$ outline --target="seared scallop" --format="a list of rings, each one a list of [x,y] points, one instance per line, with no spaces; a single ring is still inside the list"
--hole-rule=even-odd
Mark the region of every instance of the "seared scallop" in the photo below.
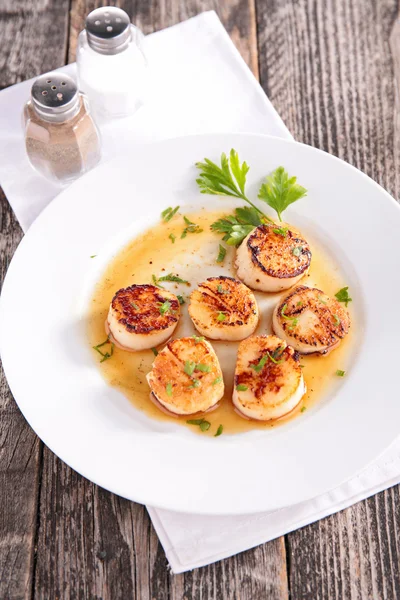
[[[230,277],[220,276],[222,277],[211,277],[199,285],[197,289],[191,293],[188,311],[195,327],[201,334],[212,339],[225,340],[242,340],[253,333],[258,323],[259,315],[257,303],[252,291],[239,281]]]
[[[217,404],[224,394],[224,386],[222,373],[217,356],[210,343],[201,338],[187,337],[170,341],[166,346],[156,357],[153,363],[152,371],[146,376],[152,393],[157,401],[170,412],[179,415],[188,415],[209,410]]]
[[[127,288],[118,290],[112,300],[109,310],[106,325],[107,332],[115,343],[124,349],[132,351],[137,351],[154,347],[166,341],[172,334],[178,322],[180,314],[180,307],[178,299],[174,294],[151,285],[133,285]]]
[[[276,306],[273,315],[273,329],[276,334],[290,344],[296,350],[304,354],[315,353],[325,353],[334,348],[349,331],[350,321],[348,312],[336,299],[332,299],[319,289],[305,286],[298,286]]]
[[[244,240],[237,250],[236,261],[237,276],[247,285],[254,289],[270,292],[277,292],[287,289],[296,284],[307,271],[311,261],[311,251],[307,242],[295,231],[283,226],[261,225],[251,232]]]
[[[262,421],[267,421],[280,418],[293,410],[301,400],[306,390],[302,372],[296,353],[286,342],[273,335],[252,336],[241,342],[239,346],[234,380],[233,403],[240,413],[249,418]]]

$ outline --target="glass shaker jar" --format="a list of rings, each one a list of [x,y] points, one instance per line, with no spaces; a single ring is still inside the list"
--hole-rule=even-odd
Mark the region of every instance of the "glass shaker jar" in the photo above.
[[[92,11],[87,17],[85,30],[80,33],[78,42],[77,61],[79,87],[88,97],[96,118],[105,121],[111,118],[124,117],[132,114],[143,104],[146,94],[148,83],[148,72],[147,63],[143,49],[144,36],[140,30],[130,23],[130,19],[126,12],[119,8],[105,6]]]
[[[67,183],[75,179],[96,165],[101,158],[99,134],[91,116],[87,100],[83,94],[79,93],[75,83],[69,76],[58,73],[47,73],[36,80],[31,89],[31,97],[24,107],[25,142],[27,154],[33,166],[41,173],[53,181]]]

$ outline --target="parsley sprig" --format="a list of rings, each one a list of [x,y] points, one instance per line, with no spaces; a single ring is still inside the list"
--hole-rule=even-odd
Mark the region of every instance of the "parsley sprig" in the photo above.
[[[234,197],[245,201],[258,213],[269,221],[271,220],[246,196],[245,189],[246,179],[249,167],[245,161],[241,164],[237,151],[232,148],[228,157],[225,153],[221,153],[221,167],[207,158],[202,162],[196,162],[196,167],[200,170],[200,174],[196,181],[200,189],[200,193],[214,195]]]
[[[280,166],[268,176],[266,178],[266,182],[262,184],[258,194],[258,198],[266,203],[277,212],[279,220],[282,221],[281,215],[288,206],[303,197],[307,194],[307,190],[297,183],[297,177],[290,177],[284,167]]]

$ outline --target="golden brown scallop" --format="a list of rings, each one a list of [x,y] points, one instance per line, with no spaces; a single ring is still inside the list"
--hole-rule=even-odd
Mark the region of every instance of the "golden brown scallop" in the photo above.
[[[212,339],[225,340],[242,340],[253,333],[258,323],[259,316],[257,303],[252,291],[239,281],[231,277],[221,276],[219,277],[211,277],[199,285],[197,289],[193,291],[190,297],[189,314],[197,330],[203,335]]]
[[[210,343],[203,339],[195,336],[170,341],[162,351],[155,358],[151,372],[146,376],[152,393],[158,402],[171,412],[178,415],[188,415],[200,412],[204,412],[214,407],[223,396],[224,392],[223,376],[218,359]]]
[[[276,334],[283,339],[299,352],[305,354],[317,352],[323,354],[334,348],[348,332],[350,327],[350,319],[347,311],[342,304],[326,295],[322,290],[305,286],[298,286],[291,293],[278,303],[273,314],[273,329]]]
[[[235,373],[233,397],[233,403],[240,413],[249,418],[264,421],[280,418],[293,410],[300,401],[306,390],[302,372],[296,353],[286,342],[273,335],[252,336],[241,342],[239,346]]]
[[[311,262],[311,251],[308,243],[298,233],[282,224],[276,225],[265,225],[259,226],[247,236],[237,250],[235,266],[236,266],[238,278],[251,288],[268,292],[278,292],[289,288],[297,283],[306,274]]]
[[[152,285],[142,284],[144,285],[133,285],[127,288],[121,289],[115,294],[110,305],[106,326],[109,330],[112,339],[120,346],[127,350],[136,351],[154,347],[166,341],[172,334],[179,320],[180,312],[180,306],[177,297],[172,293]]]

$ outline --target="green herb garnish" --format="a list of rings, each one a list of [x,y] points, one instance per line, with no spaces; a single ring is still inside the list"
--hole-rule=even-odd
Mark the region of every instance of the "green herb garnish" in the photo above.
[[[219,252],[216,261],[217,263],[221,263],[223,262],[226,255],[226,248],[220,244],[219,245]]]
[[[284,304],[281,311],[281,316],[286,320],[290,322],[291,324],[289,328],[292,329],[298,324],[298,318],[296,317],[291,317],[286,315],[285,312],[287,308],[287,304]]]
[[[132,307],[133,308],[136,310],[139,310],[139,308],[137,304],[133,302],[130,303],[130,304]]]
[[[303,302],[302,301],[298,301],[296,304],[296,306],[300,306],[299,307],[303,305]]]
[[[195,425],[199,426],[200,424],[204,422],[204,418],[199,418],[201,419],[191,419],[186,421],[187,424]]]
[[[181,239],[185,238],[186,237],[188,233],[199,233],[203,232],[203,229],[198,225],[197,225],[189,220],[186,216],[182,216],[187,226],[183,231],[181,235]]]
[[[338,315],[334,314],[335,326],[339,326],[341,322],[340,317],[339,319]]]
[[[183,296],[181,295],[177,295],[177,299],[178,299],[180,305],[183,305],[185,302],[185,300]]]
[[[273,231],[274,233],[283,237],[287,237],[288,227],[281,227],[279,228],[274,228]]]
[[[292,255],[299,257],[301,254],[303,250],[303,246],[297,246],[292,249]]]
[[[195,345],[196,344],[205,340],[204,336],[199,336],[194,335],[191,337],[193,337],[195,341]]]
[[[211,224],[211,230],[220,233],[224,234],[223,239],[227,244],[235,246],[239,245],[248,234],[256,227],[266,221],[265,218],[261,218],[259,213],[253,208],[246,207],[236,208],[233,215],[228,215]]]
[[[267,361],[269,356],[267,352],[260,360],[257,364],[251,364],[250,367],[257,372],[260,372],[263,368],[265,365]]]
[[[269,359],[275,364],[281,364],[286,359],[282,358],[281,358],[283,354],[285,348],[282,346],[277,347],[273,352],[267,352]]]
[[[191,388],[196,388],[200,386],[201,385],[201,381],[197,379],[193,379],[192,381],[192,385],[189,386],[189,390]]]
[[[226,315],[224,313],[220,312],[219,311],[217,318],[218,321],[222,322],[226,320]]]
[[[176,237],[173,233],[170,233],[168,237],[169,237],[170,240],[171,238],[172,243],[175,243]]]
[[[328,304],[327,301],[326,301],[321,297],[323,296],[318,296],[318,300],[322,303],[326,305]]]
[[[218,283],[217,288],[218,293],[223,294],[229,294],[232,293],[228,290],[224,290],[221,284],[219,284]]]
[[[166,222],[170,221],[179,209],[181,207],[177,206],[173,209],[171,208],[173,207],[169,207],[163,211],[162,210],[161,216],[164,222]]]
[[[306,406],[303,406],[300,410],[301,414],[302,413],[306,411]]]
[[[103,342],[97,345],[98,346],[93,346],[93,349],[99,353],[102,357],[103,358],[100,360],[100,364],[101,363],[108,359],[113,355],[114,351],[114,343],[110,341],[108,337],[107,338],[104,342]],[[99,349],[102,348],[105,344],[110,344],[110,350],[105,352],[103,352]]]
[[[168,282],[174,282],[183,284],[187,284],[190,283],[186,280],[181,279],[180,277],[171,273],[170,273],[166,275],[158,278],[157,281]]]
[[[246,179],[249,168],[245,161],[241,165],[237,152],[233,149],[230,150],[229,159],[225,153],[221,153],[221,167],[206,158],[201,162],[196,163],[196,167],[201,171],[199,177],[196,181],[200,189],[200,193],[223,196],[229,196],[245,200],[257,213],[263,215],[263,212],[250,201],[246,195],[245,190]],[[263,216],[269,221],[271,220],[265,215]]]
[[[266,182],[262,184],[259,191],[258,198],[266,203],[277,212],[279,220],[282,221],[281,215],[288,206],[306,195],[307,191],[305,188],[296,183],[297,177],[290,177],[284,168],[280,166],[268,176],[266,178]]]
[[[160,288],[161,289],[165,289],[164,286],[163,286],[159,284],[159,280],[154,273],[153,275],[152,273],[152,281],[155,286]]]
[[[221,423],[218,428],[216,433],[215,433],[214,437],[216,437],[220,436],[223,432],[223,426]]]
[[[166,392],[169,397],[171,397],[173,392],[172,383],[170,382],[168,382],[166,386]]]
[[[248,390],[248,386],[247,386],[243,384],[239,384],[236,386],[236,390],[239,391],[244,391]]]
[[[164,315],[171,310],[171,304],[168,300],[161,304],[161,305],[159,308],[160,314],[163,315]]]
[[[343,370],[336,370],[336,373],[335,374],[340,377],[344,377],[345,373],[345,371]]]
[[[91,255],[90,258],[94,258],[98,255]]]
[[[185,363],[184,367],[184,371],[187,375],[191,376],[193,373],[195,369],[196,364],[192,361],[186,360]]]
[[[353,301],[352,300],[348,293],[348,286],[346,286],[338,291],[335,295],[336,299],[340,302],[346,303],[345,304],[346,308],[347,307],[349,302]]]
[[[222,382],[223,380],[223,378],[221,377],[217,377],[212,383],[213,386],[218,384]]]
[[[198,371],[207,373],[211,371],[211,369],[210,365],[199,363],[197,363],[195,367],[195,370],[199,370]]]
[[[155,357],[159,355],[157,354],[159,354],[157,349],[153,347],[154,348],[151,348],[152,351]]]
[[[211,423],[205,420],[199,425],[201,431],[206,431],[210,428],[211,424]]]

